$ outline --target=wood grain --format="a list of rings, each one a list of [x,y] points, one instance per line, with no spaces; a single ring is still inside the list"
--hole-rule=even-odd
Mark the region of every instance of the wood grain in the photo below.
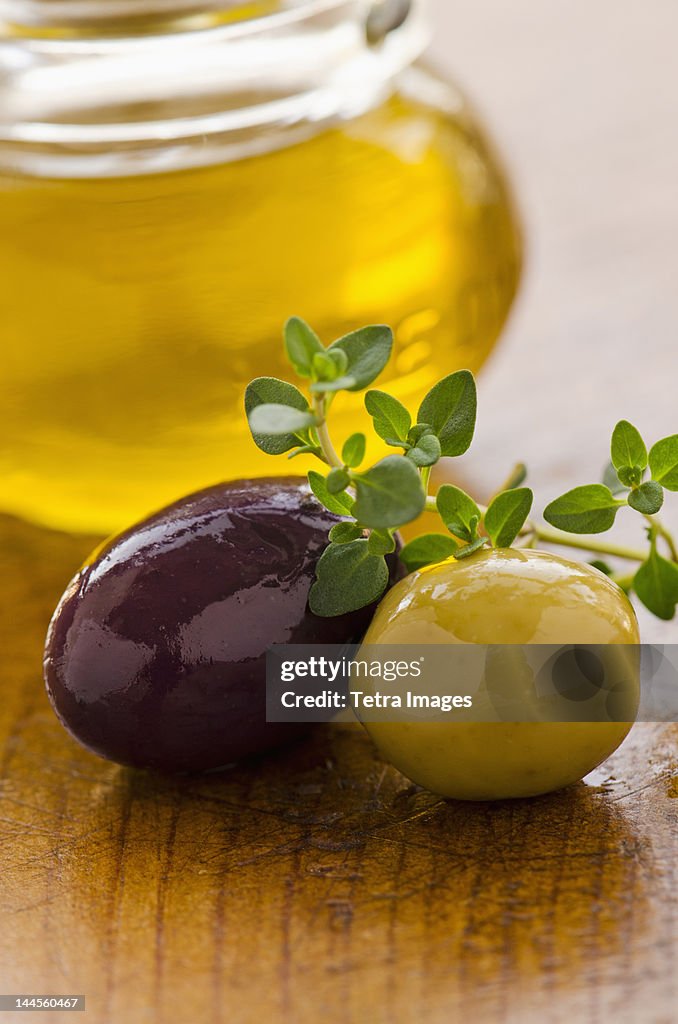
[[[39,678],[42,639],[53,603],[91,543],[5,519],[0,522],[0,546],[5,592],[0,637],[4,668],[0,717],[0,920],[2,990],[86,993],[89,1018],[100,1024],[173,1024],[178,1020],[239,1024],[252,1022],[442,1024],[459,1018],[487,1022],[605,1022],[670,1024],[675,1018],[677,788],[674,726],[638,725],[620,752],[586,783],[549,797],[494,805],[447,803],[409,786],[401,776],[378,761],[360,727],[325,727],[299,746],[217,776],[171,780],[110,765],[78,748],[58,726]],[[65,1018],[41,1013],[40,1020]]]

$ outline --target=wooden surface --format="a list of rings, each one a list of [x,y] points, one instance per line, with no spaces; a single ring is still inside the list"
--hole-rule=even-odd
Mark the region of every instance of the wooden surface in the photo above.
[[[585,783],[549,797],[494,805],[447,803],[410,787],[403,778],[377,761],[361,727],[325,727],[296,748],[217,776],[172,781],[107,765],[71,743],[56,721],[41,688],[39,661],[45,624],[66,578],[89,546],[85,542],[6,520],[2,522],[2,570],[12,596],[3,609],[0,635],[6,676],[0,713],[3,759],[0,765],[0,960],[4,992],[85,993],[89,1018],[98,1024],[189,1021],[231,1024],[316,1024],[443,1024],[460,1019],[487,1022],[673,1024],[678,996],[675,983],[676,932],[675,869],[677,831],[676,726],[637,725],[619,754]]]
[[[328,727],[294,749],[209,779],[168,781],[119,769],[80,750],[56,723],[41,686],[42,639],[53,604],[91,543],[2,519],[0,527],[2,694],[0,714],[0,990],[84,993],[95,1024],[174,1024],[178,1021],[236,1024],[447,1024],[461,1019],[484,1024],[673,1024],[677,1017],[675,869],[678,825],[677,726],[638,725],[619,753],[585,783],[550,797],[497,805],[449,804],[410,789],[404,779],[378,762],[360,729]],[[482,378],[479,438],[464,470],[469,486],[489,490],[517,456],[528,460],[540,499],[599,472],[609,428],[624,414],[653,436],[675,431],[676,269],[678,150],[674,111],[677,77],[674,55],[678,10],[673,2],[583,4],[483,1],[437,5],[443,27],[435,48],[473,87],[510,159],[526,220],[531,258],[522,297],[504,343]],[[675,641],[676,627],[643,619],[645,639]]]

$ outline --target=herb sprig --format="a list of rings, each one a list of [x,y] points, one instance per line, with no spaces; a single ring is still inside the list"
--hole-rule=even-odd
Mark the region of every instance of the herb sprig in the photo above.
[[[678,551],[673,537],[656,515],[663,507],[665,490],[678,492],[678,435],[672,435],[656,442],[649,450],[636,427],[622,419],[614,428],[610,448],[611,460],[603,475],[603,482],[576,487],[552,501],[543,512],[546,521],[557,528],[576,534],[595,534],[605,532],[613,526],[619,509],[626,506],[640,514],[647,522],[648,552],[628,552],[621,555],[642,562],[634,575],[620,581],[627,591],[634,591],[639,599],[653,614],[664,620],[673,619],[678,603]],[[663,543],[669,558],[663,557],[658,550],[659,541]],[[598,545],[596,550],[604,552],[603,546]],[[589,550],[595,546],[588,542]]]
[[[661,619],[673,618],[678,602],[678,553],[672,536],[656,517],[663,504],[665,490],[678,491],[678,434],[660,440],[648,450],[636,427],[623,420],[613,429],[610,461],[602,482],[574,488],[548,504],[543,516],[555,531],[529,520],[534,494],[525,484],[526,468],[520,463],[486,508],[459,487],[447,483],[429,495],[430,473],[440,458],[464,455],[472,443],[477,413],[476,385],[472,372],[462,369],[443,378],[424,396],[415,418],[395,396],[370,387],[388,364],[394,343],[390,327],[370,324],[325,346],[307,323],[295,316],[285,323],[283,338],[287,358],[299,378],[307,384],[308,396],[291,383],[271,377],[256,378],[245,390],[245,408],[254,442],[265,453],[293,458],[303,454],[316,457],[325,468],[308,472],[309,487],[322,505],[343,519],[329,531],[329,543],[318,562],[309,600],[313,613],[332,617],[377,601],[388,585],[389,571],[386,559],[396,548],[395,532],[427,510],[437,512],[446,531],[424,534],[405,544],[398,555],[409,572],[452,556],[462,560],[487,547],[533,546],[539,540],[642,563],[633,576],[619,580],[627,591],[633,589],[642,603]],[[366,467],[367,437],[360,431],[347,437],[338,452],[329,431],[328,417],[334,398],[339,391],[366,391],[364,402],[376,434],[392,452]],[[637,551],[582,536],[608,531],[623,505],[634,510],[646,519],[649,551]],[[613,576],[607,564],[597,560],[591,563]],[[668,558],[657,551],[661,542]]]

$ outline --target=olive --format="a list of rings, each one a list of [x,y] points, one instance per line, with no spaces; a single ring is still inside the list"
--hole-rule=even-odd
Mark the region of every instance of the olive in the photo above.
[[[87,748],[120,764],[182,772],[213,769],[280,743],[298,733],[299,726],[265,722],[265,652],[273,644],[343,643],[360,638],[370,621],[374,606],[335,618],[322,618],[310,613],[307,600],[317,560],[327,544],[327,532],[339,518],[321,507],[300,477],[235,481],[214,486],[185,497],[104,543],[90,557],[65,591],[49,626],[44,662],[47,691],[58,716],[68,731]]]
[[[411,780],[445,797],[476,800],[532,796],[555,790],[581,779],[611,754],[626,736],[636,715],[639,697],[638,648],[639,636],[636,614],[622,589],[595,568],[538,550],[484,550],[459,561],[452,559],[418,570],[395,585],[382,601],[365,636],[361,657],[371,644],[503,645],[488,652],[479,715],[465,709],[433,720],[416,720],[409,711],[390,711],[379,720],[363,722],[382,755]],[[548,667],[550,689],[545,699],[538,696],[545,683],[537,672],[536,689],[526,687],[530,649],[538,661],[538,649],[511,645],[600,645],[598,654],[588,648],[558,655]],[[488,720],[488,707],[497,708],[517,695],[522,702],[521,720]],[[447,658],[447,673],[463,672],[463,651]],[[378,680],[361,680],[361,688],[373,694],[384,685]],[[574,720],[555,720],[566,700]],[[446,692],[445,681],[435,679],[435,691]],[[461,692],[458,678],[450,692]],[[596,717],[585,718],[594,707]],[[434,664],[446,664],[439,656]]]

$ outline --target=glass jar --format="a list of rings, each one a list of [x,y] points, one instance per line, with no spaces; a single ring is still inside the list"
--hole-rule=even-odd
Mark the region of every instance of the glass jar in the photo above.
[[[282,358],[281,325],[292,313],[307,319],[326,342],[368,322],[387,322],[395,328],[392,391],[412,405],[438,377],[459,367],[479,368],[498,336],[515,293],[520,263],[519,235],[503,175],[463,97],[420,60],[428,35],[420,5],[358,0],[0,0],[0,306],[5,354],[0,369],[0,405],[5,413],[0,442],[0,508],[64,529],[105,531],[120,528],[155,507],[220,479],[280,472],[280,464],[253,447],[242,410],[244,386],[255,375],[291,376]],[[362,421],[362,396],[340,395],[335,405],[339,441]]]

